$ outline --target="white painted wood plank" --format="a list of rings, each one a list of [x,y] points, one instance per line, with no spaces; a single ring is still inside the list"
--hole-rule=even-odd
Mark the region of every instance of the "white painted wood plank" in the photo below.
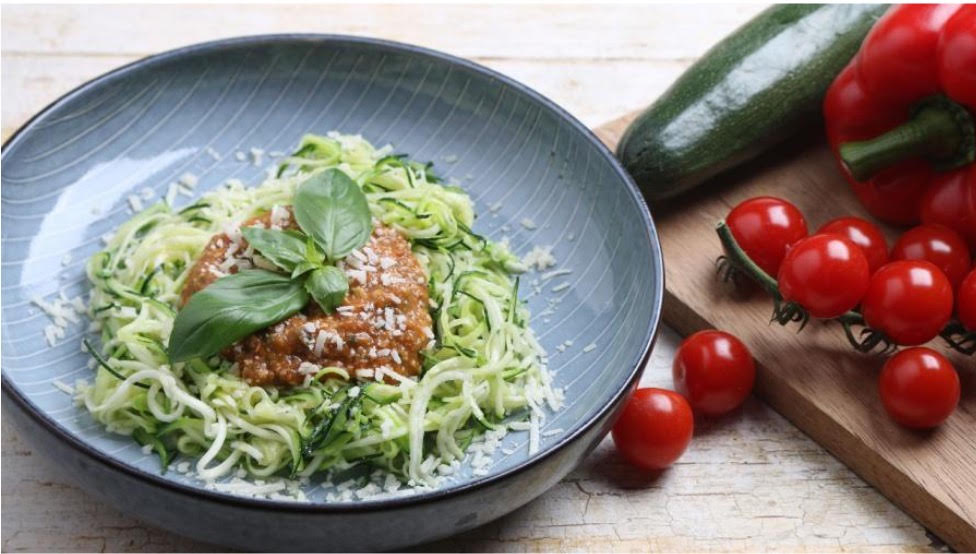
[[[690,64],[692,60],[672,61],[624,60],[613,61],[587,60],[572,61],[495,58],[472,58],[476,61],[525,83],[552,99],[586,124],[592,127],[644,106],[655,98]],[[2,58],[2,127],[4,138],[10,135],[17,127],[57,98],[83,82],[137,59],[133,56],[13,55],[5,53]]]
[[[759,5],[508,5],[361,5],[95,5],[47,6],[43,5],[3,6],[3,51],[13,52],[147,55],[180,45],[248,34],[295,32],[339,33],[380,37],[430,47],[467,57],[504,57],[557,59],[680,59],[698,56],[713,43],[763,8]]]

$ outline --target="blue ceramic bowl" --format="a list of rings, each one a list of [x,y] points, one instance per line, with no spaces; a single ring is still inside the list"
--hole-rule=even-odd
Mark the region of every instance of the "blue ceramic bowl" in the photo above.
[[[79,483],[124,511],[160,526],[211,543],[256,550],[368,550],[399,548],[453,534],[490,521],[530,501],[567,474],[603,436],[649,354],[659,318],[663,286],[661,251],[649,213],[630,177],[588,129],[550,101],[519,83],[476,64],[429,50],[377,40],[336,36],[291,35],[247,37],[192,46],[138,61],[80,86],[37,115],[8,141],[2,151],[2,406],[40,453],[64,465]],[[160,198],[177,177],[189,171],[201,179],[196,191],[211,189],[232,176],[256,184],[263,170],[234,154],[258,147],[267,152],[292,150],[303,133],[360,133],[377,146],[389,143],[418,160],[433,160],[439,173],[460,182],[471,194],[481,215],[475,230],[498,240],[507,235],[519,255],[538,245],[551,245],[559,266],[573,272],[542,285],[542,293],[529,299],[533,327],[551,356],[557,386],[565,388],[567,406],[547,422],[540,452],[529,457],[524,432],[509,435],[503,447],[515,454],[498,454],[487,476],[464,475],[441,490],[405,498],[330,504],[310,487],[308,504],[251,499],[209,491],[174,470],[161,475],[157,461],[128,439],[107,433],[53,384],[91,376],[79,344],[86,322],[71,326],[53,348],[42,333],[49,321],[30,299],[85,294],[84,261],[101,246],[100,238],[129,217],[127,196],[148,187]],[[563,353],[557,347],[572,340]]]

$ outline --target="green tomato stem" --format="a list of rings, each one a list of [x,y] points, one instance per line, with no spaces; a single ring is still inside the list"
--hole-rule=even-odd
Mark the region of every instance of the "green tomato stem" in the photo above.
[[[777,281],[756,264],[742,249],[738,244],[725,221],[721,221],[716,225],[716,230],[726,254],[735,266],[755,280],[778,301],[782,301],[782,296],[779,290]]]
[[[777,307],[783,305],[784,299],[778,287],[778,282],[755,263],[738,244],[728,226],[724,221],[720,221],[715,228],[727,256],[736,268],[755,280],[772,296]],[[846,326],[855,325],[864,325],[864,318],[859,312],[851,310],[835,319]],[[788,318],[783,322],[787,322],[793,318]]]

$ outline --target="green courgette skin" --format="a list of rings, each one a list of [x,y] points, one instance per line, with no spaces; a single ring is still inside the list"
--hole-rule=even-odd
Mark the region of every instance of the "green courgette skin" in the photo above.
[[[765,149],[788,136],[806,119],[820,112],[823,96],[833,79],[855,54],[867,32],[889,6],[885,5],[778,5],[766,10],[717,44],[692,66],[653,104],[630,125],[617,148],[617,155],[634,178],[648,200],[659,200],[685,192],[720,172],[754,157]]]

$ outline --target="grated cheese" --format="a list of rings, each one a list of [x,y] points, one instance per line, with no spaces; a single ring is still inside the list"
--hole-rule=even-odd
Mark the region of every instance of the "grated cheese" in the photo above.
[[[165,200],[166,204],[172,207],[174,204],[176,197],[178,193],[178,185],[175,183],[171,183],[168,188],[167,195],[166,193]]]
[[[552,255],[552,246],[535,246],[527,255],[522,258],[522,263],[529,268],[534,267],[538,271],[544,271],[556,265],[556,258]]]
[[[374,375],[374,369],[357,369],[355,373],[356,373],[357,378],[362,379],[372,379]]]
[[[205,150],[206,153],[212,158],[216,161],[221,161],[222,157],[213,147],[208,146]]]
[[[75,393],[75,388],[69,385],[58,379],[55,379],[52,383],[53,386],[66,394],[73,396]]]
[[[558,269],[545,273],[540,276],[540,281],[546,281],[552,278],[572,273],[572,269]],[[533,284],[537,284],[534,281]]]
[[[318,365],[303,361],[299,366],[297,370],[300,374],[307,375],[313,375],[321,369]]]
[[[198,176],[188,172],[181,175],[178,179],[178,184],[182,185],[191,189],[195,187],[198,183]]]

